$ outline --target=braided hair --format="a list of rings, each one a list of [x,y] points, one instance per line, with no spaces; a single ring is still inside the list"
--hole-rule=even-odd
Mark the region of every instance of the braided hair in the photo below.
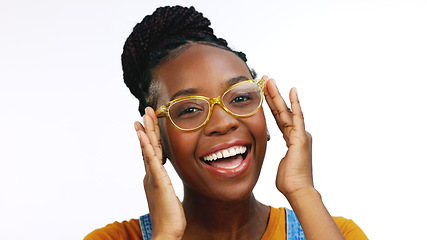
[[[157,106],[158,91],[157,86],[152,80],[152,72],[167,56],[180,53],[179,49],[185,49],[194,44],[204,44],[218,47],[233,52],[245,62],[247,61],[244,53],[235,51],[229,48],[226,40],[217,37],[213,34],[213,30],[210,26],[210,21],[192,7],[189,8],[180,6],[167,7],[158,7],[152,15],[147,15],[143,20],[134,27],[132,32],[125,42],[124,49],[122,55],[122,64],[124,81],[131,92],[139,101],[139,112],[143,116],[145,107],[150,106],[154,108]],[[255,78],[255,72],[250,70],[253,78]]]

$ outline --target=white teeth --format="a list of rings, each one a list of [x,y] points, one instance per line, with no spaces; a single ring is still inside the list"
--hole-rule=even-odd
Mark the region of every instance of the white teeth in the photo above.
[[[222,153],[224,158],[226,158],[230,156],[230,154],[228,150],[223,150],[223,152]]]
[[[230,152],[230,156],[235,156],[236,154],[236,150],[235,149],[231,149]]]
[[[246,152],[246,146],[236,146],[238,147],[234,147],[220,151],[216,152],[218,153],[213,153],[202,158],[206,161],[213,161],[218,159],[225,158],[237,155],[238,154],[242,154]]]

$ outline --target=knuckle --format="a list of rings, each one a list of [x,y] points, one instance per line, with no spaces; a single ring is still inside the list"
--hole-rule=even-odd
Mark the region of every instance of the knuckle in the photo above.
[[[293,113],[293,117],[294,116],[298,117],[304,120],[304,116],[302,112],[300,113]]]
[[[284,123],[281,125],[281,129],[285,130],[288,129],[292,129],[294,127],[293,124]]]
[[[290,112],[289,111],[288,107],[287,109],[279,109],[278,111],[279,116],[280,115],[286,112]]]
[[[271,111],[274,117],[275,116],[282,115],[282,114],[288,112],[286,113],[291,113],[291,110],[288,108],[284,109],[272,109]]]
[[[273,116],[277,116],[279,113],[280,112],[276,109],[271,109],[272,114]]]

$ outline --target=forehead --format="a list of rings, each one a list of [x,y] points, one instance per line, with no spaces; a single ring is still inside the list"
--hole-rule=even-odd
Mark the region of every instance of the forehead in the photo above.
[[[228,87],[227,84],[230,79],[243,76],[247,79],[251,78],[250,72],[245,62],[232,52],[212,46],[197,44],[185,50],[173,58],[163,63],[154,71],[153,80],[156,81],[159,87],[159,105],[163,104],[168,101],[176,92],[188,89],[193,89],[197,95],[214,96]]]

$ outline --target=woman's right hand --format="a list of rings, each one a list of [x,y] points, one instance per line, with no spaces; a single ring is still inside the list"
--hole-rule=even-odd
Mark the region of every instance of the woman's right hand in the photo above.
[[[140,142],[144,163],[146,173],[144,179],[144,186],[148,203],[152,225],[153,233],[152,239],[181,239],[184,233],[186,226],[186,221],[182,205],[176,195],[167,172],[163,165],[163,153],[160,138],[160,131],[157,118],[154,111],[151,107],[147,107],[143,119],[145,127],[139,122],[135,122],[135,128]]]

